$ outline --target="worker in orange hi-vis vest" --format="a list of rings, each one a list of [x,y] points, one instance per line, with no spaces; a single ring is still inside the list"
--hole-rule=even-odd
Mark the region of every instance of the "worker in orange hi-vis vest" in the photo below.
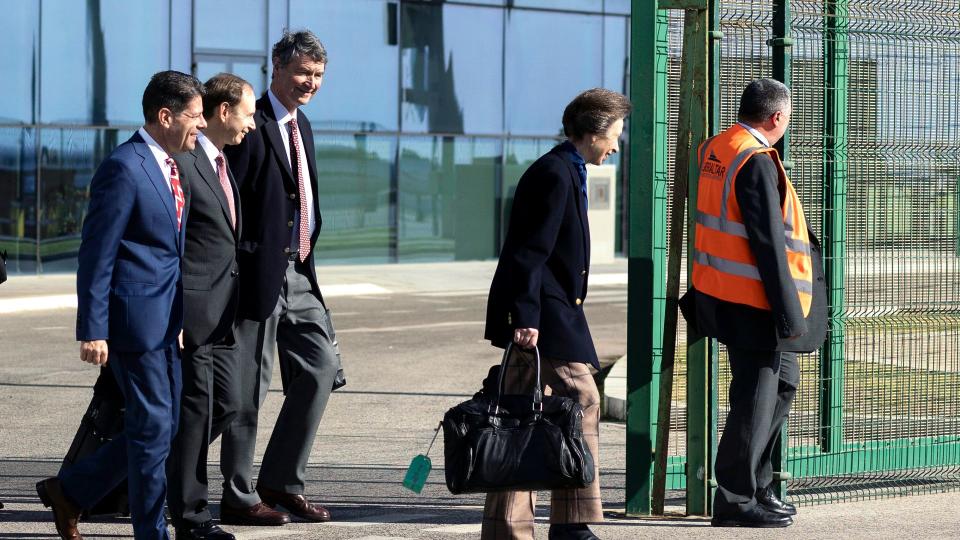
[[[781,139],[788,126],[792,111],[790,92],[784,84],[769,78],[752,81],[742,93],[737,123],[700,145],[697,152],[699,177],[691,291],[680,301],[683,312],[695,333],[716,338],[726,345],[732,376],[729,391],[730,408],[716,457],[715,476],[718,483],[712,522],[713,526],[784,527],[791,525],[796,508],[780,499],[772,488],[774,475],[770,457],[786,419],[800,379],[796,353],[814,351],[824,342],[827,324],[826,296],[819,242],[808,227],[799,198],[773,145]]]

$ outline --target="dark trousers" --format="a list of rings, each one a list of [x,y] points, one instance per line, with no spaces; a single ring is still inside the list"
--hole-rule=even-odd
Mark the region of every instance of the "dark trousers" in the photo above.
[[[163,511],[166,488],[165,465],[178,424],[181,386],[181,365],[179,348],[175,343],[163,350],[133,353],[110,351],[108,363],[124,395],[125,407],[123,433],[101,447],[97,451],[60,472],[59,476],[65,495],[81,508],[89,508],[111,491],[126,478],[129,486],[129,505],[135,539],[140,540],[169,540]]]
[[[167,468],[168,488],[167,500],[174,526],[192,528],[212,519],[208,506],[207,458],[209,444],[224,432],[236,415],[240,398],[239,357],[236,343],[232,332],[217,343],[185,348],[183,355],[183,387],[181,403],[180,429],[174,440]]]
[[[221,467],[224,477],[223,504],[236,508],[245,508],[260,502],[253,480],[253,463],[259,411],[270,386],[276,346],[283,381],[284,400],[265,451],[257,484],[276,491],[302,495],[305,489],[306,469],[318,427],[332,389],[333,382],[340,364],[332,341],[327,334],[327,317],[324,305],[312,291],[306,268],[302,263],[290,261],[275,311],[265,321],[239,320],[237,330],[241,359],[241,397],[237,417],[223,434],[221,441]]]
[[[727,346],[732,376],[729,391],[729,411],[716,456],[715,473],[718,484],[714,502],[714,515],[724,515],[748,510],[757,504],[755,496],[757,489],[769,486],[773,482],[772,452],[789,412],[799,381],[799,368],[795,353],[741,349]]]

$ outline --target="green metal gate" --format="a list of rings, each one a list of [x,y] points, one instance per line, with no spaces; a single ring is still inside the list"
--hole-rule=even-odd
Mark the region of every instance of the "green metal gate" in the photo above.
[[[715,133],[734,123],[740,93],[749,80],[768,75],[782,80],[793,89],[794,112],[783,153],[813,229],[820,235],[825,250],[831,330],[821,351],[801,357],[802,381],[791,415],[781,477],[791,499],[804,504],[960,488],[960,208],[960,3],[955,0],[636,0],[633,13],[632,95],[638,108],[630,128],[630,255],[627,512],[648,513],[656,424],[664,300],[666,229],[677,125],[675,110],[689,82],[678,80],[684,8],[707,10],[705,62],[710,74],[707,132]],[[688,514],[709,512],[713,455],[725,415],[729,375],[723,347],[704,343],[687,344],[681,323],[674,388],[667,489],[685,490]]]

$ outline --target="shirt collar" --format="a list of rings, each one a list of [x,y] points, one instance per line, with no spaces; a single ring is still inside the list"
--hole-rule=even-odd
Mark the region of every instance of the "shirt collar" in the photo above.
[[[138,131],[138,132],[148,146],[151,152],[160,165],[162,170],[166,170],[166,161],[170,156],[155,140],[147,131],[143,126]]]
[[[285,125],[291,120],[295,118],[295,114],[290,113],[272,91],[270,88],[267,92],[268,97],[273,107],[274,113],[277,120],[280,125]]]
[[[766,138],[758,131],[754,128],[742,122],[737,121],[737,124],[747,130],[760,142],[767,147],[771,146]]]
[[[567,140],[561,144],[561,149],[568,153],[572,162],[576,165],[585,167],[585,162],[584,158],[580,155],[575,146],[571,141]]]
[[[197,135],[197,140],[204,152],[207,156],[211,163],[215,165],[216,159],[222,152],[201,132]],[[216,171],[216,166],[213,167]]]

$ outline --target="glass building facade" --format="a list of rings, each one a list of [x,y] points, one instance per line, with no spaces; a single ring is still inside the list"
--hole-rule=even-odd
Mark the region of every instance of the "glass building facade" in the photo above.
[[[497,257],[516,182],[529,164],[560,140],[562,108],[581,90],[601,86],[626,93],[629,40],[629,0],[473,0],[467,1],[353,0],[0,0],[5,19],[0,39],[0,121],[0,251],[7,250],[10,270],[20,273],[74,271],[90,181],[100,161],[142,124],[141,95],[151,74],[171,68],[192,73],[202,80],[226,70],[250,80],[258,94],[268,87],[270,68],[269,49],[285,28],[313,30],[324,43],[330,56],[323,88],[304,110],[314,127],[323,228],[317,247],[319,264],[478,260]]]

